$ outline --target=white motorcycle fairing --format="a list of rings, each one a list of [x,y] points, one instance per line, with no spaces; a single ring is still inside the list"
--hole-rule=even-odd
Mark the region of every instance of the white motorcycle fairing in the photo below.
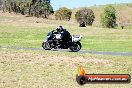
[[[83,35],[73,35],[72,38],[72,42],[77,42],[81,40],[82,36]]]

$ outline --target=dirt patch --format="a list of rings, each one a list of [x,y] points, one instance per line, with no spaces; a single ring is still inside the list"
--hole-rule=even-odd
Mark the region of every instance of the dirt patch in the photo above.
[[[43,64],[45,66],[51,65],[51,66],[55,64],[64,65],[66,65],[70,67],[73,66],[80,64],[88,63],[99,64],[106,66],[111,66],[112,61],[110,60],[105,59],[101,59],[90,57],[86,58],[88,57],[76,56],[66,56],[58,55],[54,55],[50,54],[52,55],[47,54],[43,53],[45,54],[36,53],[26,52],[27,53],[23,52],[4,52],[0,53],[0,55],[1,56],[0,59],[2,59],[3,61],[10,62],[11,60],[11,63],[24,64]]]

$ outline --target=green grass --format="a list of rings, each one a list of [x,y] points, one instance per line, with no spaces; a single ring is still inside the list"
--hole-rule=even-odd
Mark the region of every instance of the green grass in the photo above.
[[[120,52],[132,52],[132,34],[132,30],[130,29],[118,30],[120,29],[109,29],[101,28],[91,27],[81,28],[77,27],[77,25],[72,26],[68,26],[68,22],[63,26],[72,34],[83,35],[82,42],[81,40],[82,45],[82,49],[85,50],[90,50],[103,51]],[[25,47],[40,48],[41,46],[42,41],[46,38],[46,34],[54,28],[57,27],[58,23],[57,23],[54,25],[52,25],[48,23],[40,23],[40,26],[37,26],[37,24],[31,25],[33,26],[25,25],[27,26],[23,25],[5,24],[0,24],[0,45],[3,46],[10,46],[21,47]]]

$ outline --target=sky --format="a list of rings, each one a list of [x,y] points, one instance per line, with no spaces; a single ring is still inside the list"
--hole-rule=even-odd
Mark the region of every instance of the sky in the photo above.
[[[74,8],[83,7],[87,7],[97,5],[113,4],[118,3],[127,3],[131,2],[132,4],[132,0],[51,0],[51,5],[52,5],[54,10],[56,10],[60,8],[61,7],[66,7],[71,9]]]

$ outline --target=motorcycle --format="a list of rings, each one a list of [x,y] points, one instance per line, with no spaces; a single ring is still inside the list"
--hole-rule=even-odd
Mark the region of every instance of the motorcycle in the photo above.
[[[52,48],[57,49],[69,49],[73,52],[78,52],[81,48],[82,46],[80,42],[82,37],[82,35],[72,35],[68,42],[62,41],[62,35],[61,34],[53,33],[52,38],[50,34],[50,32],[47,36],[46,40],[43,41],[42,45],[43,49],[47,50],[51,50]]]

